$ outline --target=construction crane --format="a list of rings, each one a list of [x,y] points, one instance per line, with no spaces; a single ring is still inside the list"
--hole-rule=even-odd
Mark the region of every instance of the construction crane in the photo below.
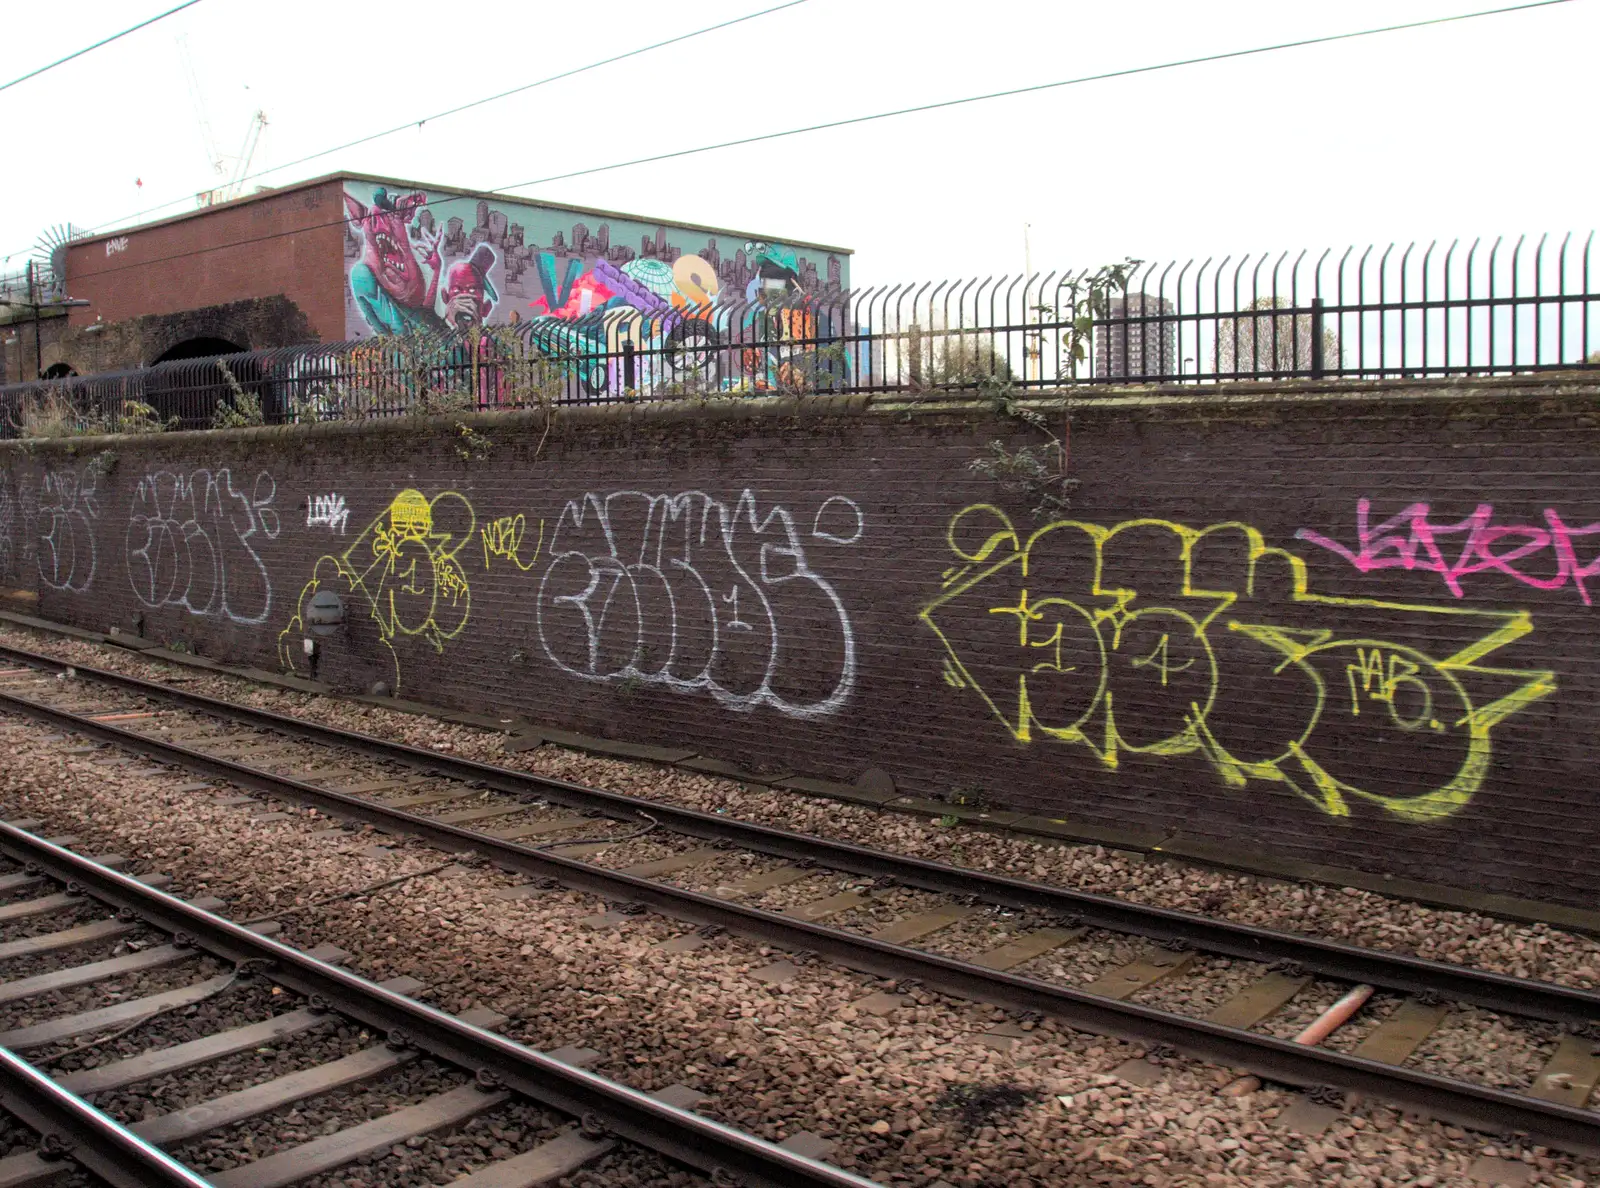
[[[231,200],[241,193],[262,134],[268,122],[265,112],[257,109],[252,118],[230,179],[225,186],[211,192],[213,203]]]
[[[268,119],[264,111],[257,110],[251,118],[240,152],[232,157],[221,152],[209,121],[206,105],[185,34],[175,38],[208,161],[214,173],[229,180],[217,188],[199,192],[196,196],[197,207],[203,208],[239,197]]]
[[[189,92],[202,137],[203,146],[210,166],[220,176],[225,176],[227,172],[226,164],[219,150],[209,122],[206,106],[193,62],[186,35],[180,35],[175,39]]]

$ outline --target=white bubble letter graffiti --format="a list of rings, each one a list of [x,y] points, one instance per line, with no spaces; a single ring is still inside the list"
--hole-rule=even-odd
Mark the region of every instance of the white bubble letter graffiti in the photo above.
[[[220,617],[241,625],[263,623],[271,612],[271,578],[252,541],[259,535],[274,540],[281,530],[277,512],[271,507],[276,491],[271,474],[259,473],[249,494],[234,487],[230,470],[223,468],[214,473],[203,468],[188,475],[157,472],[140,479],[134,495],[124,543],[129,582],[138,600],[149,609],[178,605],[196,616]]]
[[[641,681],[683,692],[706,691],[727,707],[744,710],[766,704],[791,717],[817,717],[835,712],[847,701],[855,681],[854,639],[847,610],[831,584],[810,567],[791,513],[780,506],[760,515],[754,494],[746,489],[731,508],[699,490],[666,496],[627,490],[567,502],[554,532],[536,611],[539,636],[547,657],[566,673],[591,681]],[[827,532],[819,511],[812,535],[844,545],[861,537],[859,509],[846,499],[852,518],[830,508]],[[849,535],[833,535],[832,524],[850,528]]]
[[[80,477],[78,473],[47,470],[43,476],[36,520],[36,548],[38,572],[42,581],[58,591],[85,593],[92,584],[97,564],[97,551],[93,522],[100,517],[93,474],[86,470]]]

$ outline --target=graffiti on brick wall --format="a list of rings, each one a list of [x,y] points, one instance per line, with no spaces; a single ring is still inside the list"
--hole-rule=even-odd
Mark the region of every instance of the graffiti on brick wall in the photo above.
[[[98,557],[94,525],[101,515],[96,492],[97,472],[87,464],[80,470],[47,469],[43,474],[34,515],[34,546],[40,580],[55,590],[82,594],[91,588],[96,573]]]
[[[8,472],[0,472],[0,578],[11,580],[16,578],[19,559],[18,529],[21,512],[19,501],[13,489],[13,476]]]
[[[264,471],[237,487],[229,467],[215,470],[201,468],[187,473],[156,471],[142,477],[134,490],[124,542],[126,570],[134,596],[147,608],[179,607],[196,616],[222,618],[238,625],[265,623],[271,611],[272,585],[268,568],[257,551],[261,542],[277,539],[281,525],[273,505],[276,493],[274,477]]]
[[[730,298],[748,300],[773,287],[814,296],[838,294],[848,286],[848,257],[824,252],[820,259],[788,244],[722,238],[686,228],[607,217],[593,224],[567,210],[514,201],[481,199],[352,181],[345,183],[345,263],[348,282],[347,333],[351,338],[421,329],[440,330],[548,319],[552,332],[605,312],[655,312],[665,308],[702,311]],[[690,328],[701,334],[712,328],[697,322]],[[690,333],[680,330],[676,342],[692,341]]]
[[[649,684],[684,692],[704,691],[729,708],[747,710],[766,705],[794,718],[818,717],[836,712],[849,699],[856,676],[855,640],[846,606],[830,582],[809,563],[804,530],[785,507],[762,509],[749,489],[729,504],[698,491],[668,494],[621,491],[568,501],[552,534],[537,604],[538,632],[546,656],[563,671],[586,680]],[[812,537],[832,545],[854,543],[864,533],[860,508],[837,495],[825,502],[813,522]]]
[[[678,381],[767,388],[800,383],[828,360],[809,345],[818,337],[818,317],[804,307],[766,312],[752,304],[766,296],[834,302],[848,287],[848,257],[829,252],[816,259],[793,245],[739,238],[733,242],[699,231],[609,217],[592,225],[564,210],[351,181],[345,184],[346,335],[351,338],[519,324],[532,343],[547,354],[617,355],[629,344],[641,349],[630,380],[619,359],[586,368],[584,383],[595,390]]]
[[[545,525],[543,519],[539,521],[536,540],[530,553],[524,558],[524,543],[528,532],[527,517],[520,513],[513,516],[501,516],[479,530],[486,570],[495,558],[509,563],[524,572],[532,571],[542,551]]]
[[[1600,522],[1570,527],[1553,507],[1543,510],[1543,525],[1520,521],[1496,522],[1493,504],[1481,502],[1470,516],[1458,521],[1433,522],[1429,503],[1417,502],[1373,527],[1371,523],[1371,499],[1362,497],[1356,505],[1356,548],[1351,548],[1317,531],[1301,528],[1296,537],[1339,555],[1364,574],[1391,568],[1436,572],[1457,600],[1465,596],[1462,579],[1478,573],[1497,572],[1535,590],[1556,590],[1571,586],[1586,607],[1592,603],[1587,581],[1600,575],[1600,540],[1586,562],[1580,554],[1583,538],[1600,535]]]
[[[291,670],[304,660],[298,641],[305,631],[304,614],[309,597],[325,586],[358,600],[374,623],[393,670],[392,692],[398,693],[401,687],[400,661],[394,645],[399,637],[418,637],[439,653],[466,628],[470,609],[470,591],[465,570],[457,555],[474,536],[476,518],[472,503],[454,490],[430,496],[411,488],[400,491],[342,554],[321,556],[302,591],[294,614],[278,636],[280,661]]]
[[[850,545],[859,541],[864,531],[864,518],[858,505],[846,496],[833,495],[823,502],[814,516],[811,533],[814,538],[834,544]]]
[[[957,563],[943,573],[943,588],[919,614],[946,646],[945,682],[974,695],[1025,745],[1045,740],[1087,748],[1109,770],[1126,755],[1203,756],[1225,785],[1241,789],[1256,780],[1285,785],[1332,817],[1349,816],[1354,803],[1369,802],[1412,824],[1440,820],[1467,805],[1489,774],[1494,727],[1556,689],[1552,672],[1490,666],[1482,662],[1532,630],[1530,614],[1311,594],[1303,559],[1267,545],[1255,527],[1231,522],[1194,528],[1164,520],[1133,520],[1110,527],[1064,519],[1023,538],[1000,508],[976,504],[957,513],[948,525],[948,543]]]
[[[313,495],[308,498],[307,504],[306,527],[326,527],[340,535],[345,535],[349,512],[344,497],[335,493],[324,495]]]
[[[374,334],[402,334],[415,329],[443,329],[444,323],[435,308],[441,269],[439,242],[442,232],[411,228],[414,212],[426,205],[426,196],[418,192],[392,198],[384,187],[372,191],[370,204],[347,191],[345,201],[351,227],[360,229],[361,260],[348,268],[350,289],[362,319]]]

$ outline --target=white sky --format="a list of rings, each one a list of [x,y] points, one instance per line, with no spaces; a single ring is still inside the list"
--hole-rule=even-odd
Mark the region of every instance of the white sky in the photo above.
[[[1578,0],[1553,7],[982,103],[517,190],[526,196],[854,247],[854,284],[1020,271],[1028,222],[1035,269],[1089,266],[1132,255],[1146,260],[1365,242],[1594,229],[1600,154],[1593,129],[1600,2]],[[253,172],[463,102],[766,6],[763,0],[443,5],[406,0],[210,0],[0,95],[10,181],[0,199],[0,251],[14,267],[45,225],[68,221],[90,228],[215,185],[175,38],[186,37],[215,139],[234,154],[257,107],[270,119]],[[978,4],[931,0],[811,0],[794,8],[265,177],[271,185],[343,169],[484,190],[587,166],[895,107],[1291,39],[1492,7],[1495,0],[1261,0],[991,0]],[[171,0],[75,0],[71,7],[31,4],[9,13],[4,81],[168,7]]]

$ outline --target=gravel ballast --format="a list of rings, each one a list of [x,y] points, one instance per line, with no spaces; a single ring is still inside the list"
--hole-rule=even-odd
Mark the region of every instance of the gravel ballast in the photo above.
[[[1594,1181],[1600,1166],[1408,1119],[1369,1102],[1314,1140],[1281,1131],[1273,1122],[1295,1095],[1270,1088],[1234,1098],[1219,1092],[1234,1074],[1190,1061],[1173,1061],[1154,1084],[1134,1089],[1110,1074],[1139,1048],[1069,1031],[1046,1019],[1001,1051],[978,1038],[1006,1016],[917,991],[913,1003],[879,1019],[850,1005],[877,984],[818,962],[805,963],[789,983],[773,986],[753,976],[780,956],[726,936],[689,953],[663,953],[656,944],[688,927],[655,916],[631,917],[614,929],[579,923],[606,905],[564,889],[506,901],[496,895],[520,880],[488,868],[456,866],[387,891],[284,915],[284,939],[303,946],[329,941],[351,951],[350,965],[371,978],[410,974],[427,984],[421,996],[450,1011],[485,1005],[509,1016],[506,1034],[541,1048],[578,1043],[600,1050],[596,1070],[648,1091],[681,1081],[709,1095],[704,1112],[775,1141],[805,1129],[839,1140],[834,1159],[886,1184],[1031,1187],[1082,1183],[1174,1185],[1243,1184],[1465,1184],[1467,1169],[1488,1150],[1526,1162],[1536,1184]],[[409,842],[373,852],[370,832],[326,832],[328,819],[298,808],[283,820],[261,821],[205,792],[175,792],[189,777],[181,772],[141,776],[99,766],[30,722],[2,719],[0,744],[12,758],[1,786],[7,815],[41,817],[50,831],[77,833],[83,850],[126,853],[137,870],[170,873],[178,894],[223,896],[234,918],[251,918],[439,865],[440,854]],[[460,1157],[451,1135],[439,1150],[377,1161],[327,1183],[420,1183]],[[574,1176],[571,1183],[663,1184],[624,1160],[612,1180]]]
[[[1474,913],[1435,908],[1358,889],[1303,885],[1116,850],[943,827],[936,818],[911,817],[658,765],[599,756],[549,745],[513,754],[504,753],[505,734],[338,698],[287,691],[226,674],[205,673],[126,651],[0,624],[0,642],[150,680],[178,683],[183,689],[428,749],[705,811],[915,856],[1262,926],[1590,989],[1600,988],[1600,939],[1540,924],[1523,924]],[[695,871],[674,878],[681,885],[696,885]]]

